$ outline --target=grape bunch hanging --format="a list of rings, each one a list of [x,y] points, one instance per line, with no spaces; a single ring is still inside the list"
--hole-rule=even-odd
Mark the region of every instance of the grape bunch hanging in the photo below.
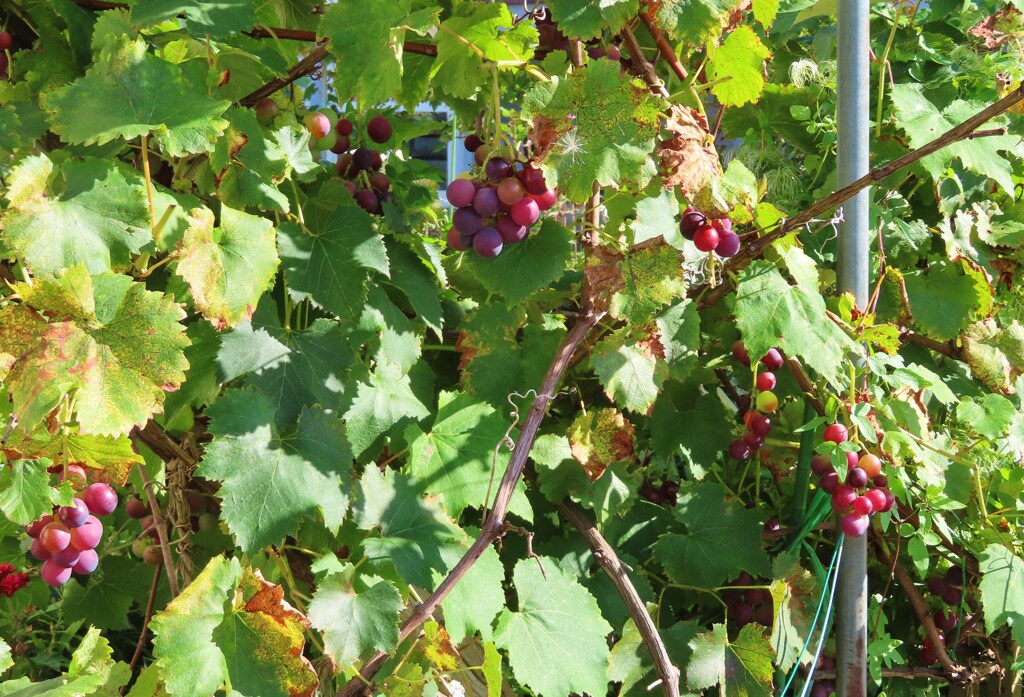
[[[732,222],[727,218],[712,219],[692,207],[688,207],[681,216],[679,228],[681,235],[686,239],[692,241],[699,251],[710,253],[714,252],[721,258],[731,258],[739,252],[740,246],[740,238],[732,229]]]
[[[766,369],[758,374],[755,380],[756,394],[752,402],[749,395],[743,395],[738,405],[747,429],[743,436],[730,443],[728,451],[731,458],[741,461],[747,460],[764,445],[765,439],[771,431],[772,422],[768,414],[774,413],[778,409],[779,401],[773,390],[778,382],[774,372],[783,366],[784,360],[780,351],[776,348],[772,348],[760,359],[760,364]],[[734,344],[732,351],[734,357],[745,366],[750,367],[751,361],[748,353],[741,340]]]
[[[98,482],[86,486],[86,473],[80,466],[70,465],[67,469],[67,475],[73,487],[78,493],[69,506],[54,507],[53,512],[24,527],[31,540],[30,554],[42,563],[40,574],[44,582],[52,586],[60,586],[67,582],[72,574],[88,575],[98,567],[99,558],[95,549],[103,537],[103,524],[98,518],[113,513],[118,503],[118,495],[110,485]]]
[[[551,209],[556,201],[556,191],[547,186],[542,171],[531,164],[493,155],[491,147],[483,143],[479,136],[472,134],[464,140],[465,148],[473,153],[477,166],[475,170],[452,181],[446,189],[447,200],[456,209],[453,215],[453,223],[447,234],[447,245],[459,251],[473,250],[482,257],[493,258],[500,254],[504,246],[519,243],[527,237],[531,228],[537,221],[541,212]]]
[[[811,470],[818,476],[821,489],[831,495],[831,504],[834,511],[841,516],[840,523],[841,530],[848,536],[861,536],[867,531],[870,514],[890,511],[895,503],[895,498],[888,488],[888,478],[881,473],[882,461],[877,455],[864,451],[858,452],[838,447],[837,451],[845,454],[839,461],[845,461],[845,473],[841,476],[836,470],[831,456],[819,452],[811,460]],[[848,441],[848,430],[843,424],[833,423],[824,428],[823,441],[840,446]]]

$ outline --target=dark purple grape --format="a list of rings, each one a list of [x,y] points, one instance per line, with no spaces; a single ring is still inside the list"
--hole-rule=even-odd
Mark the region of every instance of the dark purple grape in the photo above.
[[[360,147],[354,151],[352,158],[352,165],[358,170],[367,170],[371,169],[374,161],[373,155],[373,151],[364,147]]]
[[[748,425],[753,432],[763,437],[767,436],[771,429],[772,425],[771,419],[766,415],[759,412],[756,412],[750,417]]]
[[[354,124],[348,118],[341,118],[336,122],[335,129],[339,136],[346,137],[350,136],[354,129]]]
[[[761,360],[761,363],[769,370],[776,371],[783,367],[784,360],[778,349],[772,347]]]
[[[738,627],[742,627],[750,623],[753,619],[754,612],[752,607],[746,603],[742,603],[730,608],[730,616]]]
[[[773,606],[770,603],[768,604],[761,605],[755,609],[754,617],[753,619],[755,623],[768,628],[772,627],[775,617]]]
[[[485,168],[486,174],[489,180],[496,183],[513,175],[513,167],[506,159],[499,157],[495,157],[487,161]]]
[[[381,143],[385,143],[391,138],[392,132],[392,127],[388,119],[381,114],[370,119],[367,125],[367,133],[374,142]]]
[[[830,689],[830,686],[823,681],[816,681],[808,694],[808,697],[829,697],[833,694],[834,690]]]
[[[949,568],[945,574],[945,579],[950,586],[957,587],[962,587],[964,584],[964,573],[962,568],[958,566],[954,566]]]
[[[371,160],[370,169],[374,171],[378,171],[382,168],[383,164],[382,156],[379,152],[371,150]]]
[[[940,609],[935,611],[933,617],[936,627],[942,631],[951,631],[955,629],[958,623],[957,615],[953,612],[947,612]]]
[[[929,578],[926,585],[929,592],[936,596],[942,597],[950,588],[949,585],[943,577],[935,576],[930,578]]]
[[[450,204],[457,208],[462,208],[471,205],[476,191],[476,187],[474,183],[467,179],[454,179],[448,186],[446,190],[446,196]]]
[[[340,155],[348,152],[351,146],[350,140],[348,136],[338,136],[330,149],[330,152]]]
[[[846,479],[846,483],[855,489],[860,489],[866,486],[868,481],[868,477],[866,473],[863,469],[857,467],[848,471]]]
[[[750,366],[750,359],[749,354],[742,341],[738,340],[733,345],[732,350],[732,354],[735,359],[745,366]]]
[[[482,217],[473,209],[468,207],[464,207],[456,210],[453,216],[453,225],[459,232],[465,235],[475,235],[484,225]]]
[[[744,461],[750,457],[751,453],[750,447],[742,440],[733,440],[729,446],[729,457],[735,460]]]
[[[518,173],[518,177],[527,193],[537,196],[544,194],[548,189],[543,173],[539,168],[536,168],[528,164]]]
[[[752,431],[747,431],[743,436],[743,440],[752,451],[760,449],[764,444],[764,438],[760,435]]]
[[[820,477],[819,483],[822,490],[830,494],[834,493],[840,482],[837,472],[832,471],[827,473]]]
[[[749,586],[754,584],[753,577],[749,573],[744,571],[740,573],[734,581],[729,585],[736,586]]]
[[[521,241],[526,238],[528,232],[527,228],[516,223],[507,215],[499,215],[496,221],[495,226],[501,235],[504,243],[509,244],[513,244]]]
[[[763,525],[763,530],[767,532],[776,532],[781,529],[781,525],[778,519],[774,517],[768,518]]]
[[[822,670],[831,670],[835,669],[836,665],[834,658],[824,655],[820,657],[818,665]]]
[[[718,255],[724,258],[730,258],[736,255],[740,248],[740,238],[736,233],[729,231],[720,234],[719,242],[715,250]]]
[[[751,398],[749,394],[742,394],[738,396],[736,403],[737,409],[740,415],[743,415],[750,411],[751,403]]]
[[[78,498],[74,498],[71,506],[64,507],[60,508],[58,516],[61,521],[69,528],[77,528],[84,524],[90,514],[90,510],[84,501]],[[65,565],[71,567],[74,563]]]
[[[753,588],[745,591],[745,599],[747,603],[753,606],[757,606],[766,603],[770,605],[772,602],[772,595],[767,589],[761,588]]]
[[[682,236],[686,239],[692,241],[698,228],[704,225],[707,220],[706,216],[702,213],[690,207],[686,209],[681,217],[679,229]]]
[[[376,172],[370,176],[369,181],[372,189],[379,193],[384,193],[389,191],[390,187],[390,180],[384,173]]]
[[[355,193],[355,199],[359,206],[369,213],[374,213],[377,211],[379,204],[379,200],[377,196],[372,190],[366,189],[361,189]]]
[[[810,466],[813,473],[818,476],[823,476],[830,472],[835,472],[830,458],[826,455],[820,454],[816,454],[812,457]]]
[[[493,187],[482,187],[477,190],[473,199],[473,207],[475,211],[485,218],[491,217],[497,214],[499,206],[499,201],[497,193]]]
[[[482,139],[476,134],[470,134],[464,138],[464,146],[467,151],[473,154],[483,143]]]
[[[493,227],[485,227],[478,232],[473,238],[473,249],[481,256],[487,258],[494,258],[502,251],[503,243],[502,238],[498,230]]]
[[[886,475],[880,474],[872,478],[872,482],[873,486],[880,488],[884,488],[888,487],[888,479]]]
[[[606,56],[606,52],[603,48],[599,47],[589,47],[586,52],[589,58],[596,60],[602,58]]]

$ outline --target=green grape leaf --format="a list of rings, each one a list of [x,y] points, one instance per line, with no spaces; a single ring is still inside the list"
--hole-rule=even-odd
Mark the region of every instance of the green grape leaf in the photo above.
[[[492,76],[484,67],[484,60],[499,61],[527,62],[533,59],[538,33],[532,22],[515,23],[508,6],[503,3],[473,4],[468,15],[451,17],[442,23],[436,35],[438,53],[431,74],[432,82],[454,98],[472,98],[482,86],[491,84]]]
[[[215,37],[230,37],[242,31],[252,28],[256,20],[256,15],[252,0],[219,0],[212,2],[201,0],[139,0],[132,8],[131,18],[133,23],[142,27],[149,26],[184,15],[188,28],[193,36],[200,37],[206,34]]]
[[[278,188],[278,184],[284,177],[286,165],[286,155],[281,145],[267,135],[251,109],[232,108],[226,114],[231,124],[224,137],[219,140],[209,160],[218,192],[224,205],[240,209],[251,207],[267,210],[290,211],[290,201]],[[308,148],[308,132],[302,129],[305,134],[305,158],[312,160]],[[288,128],[282,128],[280,132],[288,132]]]
[[[678,250],[665,244],[633,250],[622,258],[618,287],[611,297],[610,311],[615,318],[624,319],[628,318],[635,323],[653,317],[661,308],[683,296],[686,290],[681,264],[682,258]]]
[[[222,206],[220,227],[214,228],[213,214],[206,208],[194,209],[190,215],[190,225],[182,238],[176,272],[188,283],[197,309],[218,329],[236,325],[243,320],[250,319],[262,294],[272,285],[279,261],[273,224],[267,219]]]
[[[733,419],[715,393],[702,393],[692,381],[681,382],[668,381],[654,405],[650,421],[651,442],[656,452],[663,457],[674,457],[677,452],[685,458],[693,469],[695,478],[702,479],[707,471],[707,467],[734,437],[731,426]],[[688,427],[684,429],[679,427],[679,423],[686,423]]]
[[[444,322],[444,317],[438,284],[438,276],[435,269],[408,246],[393,239],[385,240],[391,272],[391,281],[405,295],[416,314],[415,315],[440,337]]]
[[[655,401],[668,374],[668,366],[660,355],[660,348],[649,338],[636,338],[631,336],[632,332],[628,327],[601,340],[594,348],[591,362],[595,373],[603,386],[608,397],[623,408],[646,415]]]
[[[56,697],[77,697],[81,695],[96,695],[100,697],[112,697],[120,693],[120,688],[131,679],[131,670],[126,663],[112,661],[113,651],[106,638],[102,637],[98,628],[91,627],[88,631],[72,655],[66,675],[41,683],[34,684],[28,694],[49,695]]]
[[[979,588],[987,633],[991,634],[1004,624],[1008,622],[1014,626],[1014,634],[1018,635],[1024,622],[1024,561],[1011,550],[1001,544],[993,543],[984,549],[979,557],[979,570],[982,576]]]
[[[151,240],[149,212],[144,185],[137,176],[128,179],[123,170],[99,159],[67,159],[59,167],[43,153],[24,158],[10,173],[6,195],[9,204],[0,217],[0,241],[25,261],[36,275],[55,275],[62,269],[82,263],[93,273],[126,268],[131,264],[132,256]]]
[[[216,361],[219,382],[229,382],[255,371],[268,370],[280,365],[283,359],[291,353],[291,349],[272,335],[268,329],[255,326],[250,322],[242,322],[231,330],[222,334]],[[266,315],[273,316],[276,324],[276,307],[268,303]],[[263,312],[262,303],[255,316],[258,321]]]
[[[133,606],[146,601],[156,568],[146,566],[126,557],[109,555],[103,559],[95,573],[89,576],[87,584],[77,576],[64,587],[61,603],[62,615],[68,623],[78,621],[103,629],[121,630],[130,628],[129,612]]]
[[[518,244],[506,246],[497,258],[485,259],[473,254],[466,253],[463,263],[489,292],[500,294],[510,303],[521,303],[538,291],[548,288],[561,278],[573,254],[573,234],[553,218],[546,218],[538,231],[534,233]]]
[[[231,597],[224,622],[214,630],[213,639],[225,655],[229,682],[233,692],[264,697],[310,697],[318,684],[318,677],[310,661],[303,655],[304,633],[310,626],[307,618],[284,601],[282,586],[265,581],[260,571],[247,568],[242,571],[237,590]]]
[[[978,400],[966,395],[960,402],[956,412],[957,418],[975,431],[989,439],[995,440],[1004,434],[1018,412],[1012,402],[1007,398],[997,394],[986,394]]]
[[[608,466],[616,462],[628,462],[633,460],[635,455],[634,432],[633,425],[614,409],[610,408],[580,412],[573,421],[567,433],[572,457],[582,465],[591,481],[600,478]]]
[[[890,92],[897,124],[908,136],[910,149],[919,148],[978,112],[985,107],[985,103],[956,100],[941,112],[923,95],[924,84],[898,84],[893,86]],[[1011,134],[988,136],[984,138],[957,141],[922,159],[921,164],[936,182],[945,177],[947,168],[954,159],[958,159],[967,170],[992,179],[1006,192],[1010,194],[1014,191],[1012,164],[1000,152],[1016,153],[1019,139]],[[1005,118],[989,121],[991,127],[1005,126]]]
[[[341,64],[360,65],[360,70],[338,70],[333,75],[333,86],[338,93],[368,104],[387,102],[401,88],[403,69],[403,44],[407,31],[411,30],[422,35],[432,26],[440,9],[435,7],[413,11],[413,0],[394,0],[384,3],[363,2],[359,0],[341,0],[337,3],[328,5],[317,31],[318,36],[329,38],[328,48]]]
[[[713,42],[709,43],[709,59],[708,63],[709,81],[718,83],[713,85],[712,92],[723,106],[737,106],[758,101],[765,86],[763,74],[764,62],[771,54],[751,28],[747,26],[739,26],[727,36],[720,47]]]
[[[590,39],[599,37],[607,29],[612,35],[617,33],[638,14],[639,4],[637,0],[606,0],[596,3],[589,0],[554,0],[547,3],[554,21],[565,35],[573,38]]]
[[[681,244],[682,238],[680,233],[678,220],[679,212],[679,203],[672,190],[667,188],[661,190],[656,196],[644,198],[636,202],[636,217],[633,240],[634,244],[640,244],[659,237],[663,238],[666,243],[677,247]]]
[[[774,22],[780,8],[780,0],[753,0],[752,5],[753,15],[756,21],[760,23],[766,31]]]
[[[708,41],[717,39],[730,21],[730,16],[745,4],[740,0],[663,0],[654,11],[654,21],[673,38],[690,46],[697,47]]]
[[[749,624],[741,628],[735,642],[730,642],[724,624],[715,624],[711,631],[700,634],[689,643],[693,651],[692,658],[686,670],[687,682],[691,689],[703,690],[720,684],[722,697],[769,697],[773,696],[772,671],[773,650],[759,625]]]
[[[0,470],[0,509],[9,520],[19,525],[26,525],[40,519],[43,515],[51,512],[53,504],[50,476],[46,469],[53,463],[49,460],[35,460],[15,459]]]
[[[408,428],[406,436],[410,451],[409,473],[425,484],[428,493],[437,495],[442,505],[452,518],[458,519],[465,507],[483,507],[490,482],[494,452],[503,438],[508,425],[506,417],[491,406],[465,394],[442,391],[439,396],[435,420],[427,433],[414,424]],[[498,472],[502,472],[509,455],[500,453],[497,464]],[[492,494],[497,488],[491,487]]]
[[[779,347],[791,356],[797,356],[831,383],[837,384],[847,355],[859,350],[840,328],[827,319],[825,303],[817,288],[816,271],[813,284],[804,279],[791,286],[773,264],[761,261],[755,262],[741,272],[736,298],[736,321],[751,356],[763,356],[770,348]]]
[[[429,415],[430,411],[413,391],[410,377],[392,363],[378,364],[376,371],[369,376],[368,381],[359,383],[356,395],[349,410],[345,414],[349,438],[356,457],[361,457],[378,439],[394,427],[412,420],[419,420]]]
[[[23,303],[0,309],[0,372],[22,425],[36,425],[70,390],[77,390],[76,416],[82,434],[123,435],[161,410],[165,391],[176,389],[184,379],[185,360],[182,352],[188,341],[179,322],[185,313],[166,296],[146,290],[143,284],[133,282],[130,277],[106,273],[92,276],[82,264],[70,268],[54,280],[39,279],[32,285],[18,283],[15,287]],[[41,312],[54,318],[51,322]]]
[[[237,560],[219,556],[213,558],[199,575],[163,610],[155,614],[150,623],[154,636],[153,653],[165,681],[165,689],[171,696],[213,694],[225,683],[227,676],[227,659],[214,640],[215,633],[229,610],[226,601],[234,595],[242,571]],[[181,666],[191,666],[191,670],[181,670]]]
[[[369,467],[361,478],[359,486],[360,494],[355,516],[356,525],[365,530],[377,530],[381,536],[365,538],[363,548],[369,560],[377,563],[390,561],[404,580],[424,588],[431,587],[431,570],[445,573],[449,566],[444,551],[454,549],[465,534],[442,512],[435,500],[422,498],[419,483],[405,475],[390,472],[386,478],[377,467]]]
[[[658,113],[661,106],[647,88],[620,75],[619,67],[613,60],[590,61],[582,71],[567,78],[554,78],[551,83],[538,84],[523,98],[522,117],[533,122],[534,127],[541,135],[537,144],[542,152],[541,162],[548,185],[557,186],[561,195],[576,203],[581,203],[591,196],[594,180],[606,187],[617,187],[632,183],[643,187],[657,171],[653,155],[659,131]]]
[[[774,559],[771,588],[776,616],[772,628],[771,643],[776,656],[776,664],[781,670],[789,671],[798,663],[803,663],[812,659],[813,646],[804,652],[804,643],[813,630],[813,618],[819,596],[819,589],[812,574],[801,568],[795,555],[782,554]]]
[[[342,524],[348,506],[347,481],[352,462],[352,455],[342,426],[336,417],[316,408],[305,408],[294,431],[283,433],[274,425],[275,408],[270,399],[251,388],[227,393],[207,409],[213,441],[207,448],[197,471],[198,475],[221,481],[222,518],[242,549],[249,553],[279,541],[298,529],[301,520],[320,513],[327,528],[334,531]]]
[[[977,319],[984,315],[991,306],[991,292],[986,282],[963,261],[958,263],[940,261],[931,263],[927,269],[917,271],[905,275],[905,285],[915,326],[936,340],[949,341],[956,337]]]
[[[453,643],[458,645],[478,631],[483,639],[490,640],[493,634],[492,623],[505,606],[505,594],[503,588],[505,569],[494,547],[489,546],[468,571],[462,581],[454,587],[442,603],[445,626]],[[433,577],[435,589],[443,579],[443,575],[435,570]]]
[[[0,670],[7,671],[14,663],[11,653],[11,647],[2,639],[0,639]]]
[[[324,220],[321,228],[307,232],[295,224],[282,224],[279,228],[278,243],[286,284],[291,294],[297,299],[309,298],[319,306],[345,319],[359,317],[366,297],[366,284],[370,269],[388,276],[389,268],[383,238],[374,231],[370,217],[349,198]]]
[[[356,590],[354,566],[348,564],[342,571],[333,573],[320,582],[308,608],[308,617],[313,627],[323,633],[326,653],[333,659],[339,672],[346,670],[361,657],[375,651],[393,652],[398,645],[399,631],[399,616],[404,604],[400,593],[390,581],[382,580],[367,588]]]
[[[293,173],[302,174],[312,171],[318,166],[314,160],[309,148],[310,142],[310,135],[308,129],[296,124],[291,124],[278,129],[273,133],[273,137],[278,147],[285,165],[285,172],[289,174]]]
[[[579,584],[575,576],[561,569],[553,558],[519,560],[512,574],[519,608],[514,611],[507,608],[499,616],[495,631],[495,645],[507,651],[510,665],[516,679],[534,692],[547,695],[568,695],[572,693],[604,694],[608,688],[605,675],[609,652],[605,637],[613,630],[605,620],[593,596]],[[539,567],[538,562],[544,566],[546,577]]]
[[[321,18],[322,0],[256,0],[257,20],[263,24],[311,31],[315,29]]]
[[[702,483],[680,492],[678,505],[673,511],[674,516],[687,528],[685,533],[668,532],[660,537],[654,548],[656,557],[663,565],[670,579],[679,583],[705,588],[713,588],[721,585],[744,570],[754,575],[767,575],[770,569],[768,558],[760,544],[761,523],[759,513],[725,497],[725,488],[719,483]]]
[[[118,138],[128,140],[154,133],[169,156],[174,157],[211,150],[217,138],[222,135],[229,123],[220,117],[231,103],[209,97],[187,82],[180,68],[149,53],[147,42],[141,38],[117,37],[105,46],[84,76],[67,86],[45,95],[45,103],[51,115],[51,127],[66,142],[73,144],[104,144]]]

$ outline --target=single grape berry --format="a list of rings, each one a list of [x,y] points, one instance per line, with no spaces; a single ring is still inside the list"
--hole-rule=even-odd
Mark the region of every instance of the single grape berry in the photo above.
[[[761,391],[766,391],[773,390],[777,384],[777,380],[775,374],[769,371],[761,372],[757,377],[756,384],[757,389]]]
[[[256,116],[259,121],[264,124],[272,122],[279,112],[279,108],[276,102],[270,98],[262,98],[256,102],[253,108]]]
[[[838,444],[846,441],[848,437],[848,432],[845,426],[839,423],[834,423],[829,425],[824,429],[823,438],[824,441]]]
[[[70,482],[73,489],[80,490],[86,486],[87,480],[85,471],[80,465],[72,464],[67,466],[66,471],[66,477]],[[65,477],[64,471],[58,472],[58,481],[64,481]]]
[[[758,607],[755,610],[753,621],[759,625],[770,628],[773,624],[775,617],[773,606],[770,604],[763,604]]]
[[[883,488],[877,489],[882,492],[886,499],[886,502],[884,506],[878,509],[879,512],[887,512],[892,509],[895,504],[895,498],[889,489]]]
[[[453,225],[459,232],[465,235],[475,235],[484,225],[482,217],[472,208],[466,207],[460,208],[453,214]]]
[[[820,477],[825,475],[830,472],[834,472],[834,468],[832,464],[831,460],[828,456],[821,454],[815,454],[811,460],[810,466],[813,473]]]
[[[118,498],[116,491],[110,486],[104,483],[94,483],[85,489],[81,498],[85,503],[91,513],[97,516],[103,516],[111,513],[117,508]]]
[[[376,172],[369,177],[369,182],[373,190],[378,193],[384,193],[389,191],[390,187],[390,179],[383,172]]]
[[[772,424],[771,419],[764,414],[755,411],[750,417],[748,427],[755,433],[761,436],[767,436],[771,429]]]
[[[80,575],[86,575],[92,573],[97,568],[99,560],[98,555],[94,550],[84,550],[80,552],[77,563],[72,568],[73,573]]]
[[[770,391],[764,391],[759,393],[755,399],[755,405],[758,410],[767,413],[772,413],[778,408],[779,404],[778,399],[774,393]]]
[[[501,236],[497,229],[493,227],[487,227],[480,230],[473,238],[473,245],[474,251],[481,256],[487,258],[494,258],[502,251],[503,241]]]
[[[963,569],[957,565],[949,568],[945,574],[945,578],[948,584],[953,587],[963,587],[965,579]]]
[[[732,230],[732,223],[730,219],[726,218],[718,218],[713,220],[712,221],[712,225],[721,233],[728,232]]]
[[[530,198],[536,202],[540,211],[550,210],[555,204],[557,200],[557,192],[553,189],[552,189],[536,195],[530,193]]]
[[[512,220],[510,216],[506,215],[499,215],[496,220],[495,227],[501,235],[502,239],[505,244],[513,244],[522,241],[528,234],[528,228],[519,224]]]
[[[694,234],[693,242],[697,249],[703,252],[711,252],[719,245],[719,233],[713,226],[706,224],[699,227]]]
[[[748,444],[743,440],[733,440],[730,444],[728,449],[730,458],[740,461],[746,461],[751,455],[751,450]]]
[[[84,524],[90,513],[90,510],[83,500],[78,498],[74,498],[71,506],[63,507],[59,510],[58,516],[61,522],[69,528],[76,528]]]
[[[750,366],[750,359],[749,354],[742,341],[738,339],[733,345],[732,350],[732,354],[735,359],[745,366]]]
[[[338,135],[333,145],[329,149],[332,153],[340,155],[348,152],[351,146],[350,138],[347,136],[342,136]]]
[[[163,562],[163,557],[161,549],[158,545],[150,545],[144,551],[142,557],[145,563],[154,566],[160,566]]]
[[[499,200],[498,195],[494,188],[490,187],[481,187],[475,194],[473,200],[473,209],[484,218],[493,217],[498,212],[499,206]]]
[[[943,577],[937,576],[929,578],[926,585],[931,594],[941,597],[951,588]]]
[[[506,159],[499,157],[495,157],[487,161],[485,168],[485,172],[488,179],[495,183],[499,182],[509,177],[513,174],[513,169],[511,164]]]
[[[616,61],[620,60],[621,56],[621,51],[619,47],[614,45],[606,47],[606,53],[607,57],[611,59]]]
[[[858,537],[863,535],[869,526],[870,520],[868,516],[855,513],[850,513],[843,516],[840,522],[840,527],[843,533],[852,537]]]
[[[865,492],[864,496],[870,500],[872,504],[873,511],[880,511],[886,504],[886,498],[883,491],[877,489],[872,489]]]
[[[889,482],[887,476],[883,474],[879,474],[872,478],[872,482],[873,486],[880,488],[887,488]]]
[[[730,609],[731,616],[737,625],[741,627],[750,623],[753,619],[754,610],[748,603],[741,603]]]
[[[69,568],[78,563],[81,552],[72,546],[69,546],[62,550],[53,553],[50,558],[52,562],[62,567]]]
[[[860,489],[866,486],[868,481],[868,477],[864,470],[859,467],[857,467],[848,471],[846,479],[847,484],[856,489]]]
[[[54,520],[53,515],[47,514],[25,528],[26,533],[32,538],[37,538],[42,530]]]
[[[454,227],[450,227],[446,235],[446,239],[448,246],[458,251],[467,251],[469,247],[462,242],[462,237],[458,230]]]
[[[821,489],[827,493],[833,493],[840,484],[840,480],[838,474],[833,471],[822,475],[819,482]]]
[[[94,515],[90,515],[85,523],[81,526],[71,530],[70,537],[70,541],[73,546],[80,551],[95,548],[101,540],[103,529],[102,523]]]
[[[377,196],[372,190],[366,189],[361,189],[356,192],[355,197],[357,204],[367,212],[370,213],[374,213],[377,211],[379,204],[379,200]]]
[[[839,484],[835,489],[832,495],[832,508],[838,512],[844,511],[852,506],[854,502],[858,497],[856,491],[850,486],[846,484]]]
[[[331,127],[330,121],[325,115],[318,112],[310,112],[304,118],[304,125],[312,138],[319,138],[323,137],[330,131]]]
[[[391,124],[387,118],[381,115],[377,115],[370,119],[366,128],[368,136],[376,143],[385,143],[391,138],[393,130]]]
[[[340,118],[335,125],[335,129],[339,136],[347,137],[351,135],[354,129],[354,125],[353,122],[346,118]]]
[[[50,558],[51,552],[44,547],[41,541],[37,539],[33,539],[30,548],[30,552],[33,557],[40,561],[44,561]]]
[[[71,543],[72,537],[72,533],[64,524],[57,522],[51,522],[41,531],[38,539],[45,550],[51,553],[58,552],[64,549]]]
[[[767,369],[772,371],[776,371],[782,368],[784,361],[781,352],[775,348],[770,348],[761,361],[762,365]]]
[[[48,585],[55,587],[61,586],[68,581],[72,572],[70,568],[62,567],[56,564],[51,560],[44,561],[40,571],[40,575],[43,581]]]
[[[483,144],[474,151],[474,160],[478,166],[483,166],[489,156],[492,149],[489,145]]]
[[[532,195],[543,195],[548,189],[543,173],[540,169],[535,167],[530,164],[526,164],[519,172],[517,176],[523,185],[526,192]]]
[[[862,515],[870,515],[874,510],[873,500],[866,496],[859,496],[853,503],[853,507],[855,512]]]
[[[764,437],[752,431],[747,431],[743,436],[743,441],[753,450],[759,450],[765,443]]]
[[[964,595],[962,589],[956,588],[949,588],[942,596],[943,602],[951,606],[958,606],[962,604]]]
[[[471,204],[476,191],[476,187],[474,183],[467,179],[454,179],[448,186],[446,190],[446,196],[450,204],[456,208],[462,208]]]
[[[511,207],[510,213],[512,220],[519,224],[527,227],[532,226],[539,216],[539,208],[536,202],[531,198],[524,198]]]
[[[768,589],[762,588],[752,588],[745,591],[744,595],[746,602],[754,606],[765,604],[771,604],[773,601],[771,593]]]
[[[854,468],[858,466],[860,458],[859,454],[855,452],[850,451],[846,451],[845,456],[846,454],[847,469],[849,470]]]
[[[352,157],[352,165],[359,170],[371,170],[373,163],[373,151],[368,148],[362,147],[355,150]]]
[[[933,615],[933,619],[937,629],[941,631],[951,631],[955,629],[958,623],[957,615],[953,612],[948,612],[940,609],[935,611]]]
[[[477,149],[483,145],[482,139],[477,134],[470,134],[464,138],[464,146],[467,151],[471,153],[475,153]]]
[[[739,252],[741,244],[739,236],[730,230],[719,233],[719,242],[715,250],[718,255],[724,258],[729,258],[733,257]]]
[[[864,470],[869,478],[874,478],[880,474],[882,464],[880,459],[875,455],[871,453],[867,453],[859,459],[859,467]]]
[[[523,198],[527,194],[520,180],[514,177],[510,177],[500,181],[496,187],[497,194],[501,202],[509,206],[513,205]]]
[[[688,240],[693,241],[695,234],[699,228],[706,224],[707,220],[705,215],[691,207],[686,209],[681,217],[679,227],[681,235]]]

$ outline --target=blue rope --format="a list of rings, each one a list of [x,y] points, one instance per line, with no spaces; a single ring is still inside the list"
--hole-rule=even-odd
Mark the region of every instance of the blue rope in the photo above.
[[[814,668],[820,655],[824,643],[826,630],[833,606],[833,600],[838,578],[837,569],[837,563],[845,536],[841,534],[831,561],[816,611],[807,637],[799,655],[803,656],[811,642],[826,596],[830,599],[824,622],[821,624],[820,637],[815,659],[811,666],[808,678],[804,685],[806,693],[806,686],[810,683]],[[787,680],[779,697],[785,696],[796,677],[800,659],[793,668]]]

